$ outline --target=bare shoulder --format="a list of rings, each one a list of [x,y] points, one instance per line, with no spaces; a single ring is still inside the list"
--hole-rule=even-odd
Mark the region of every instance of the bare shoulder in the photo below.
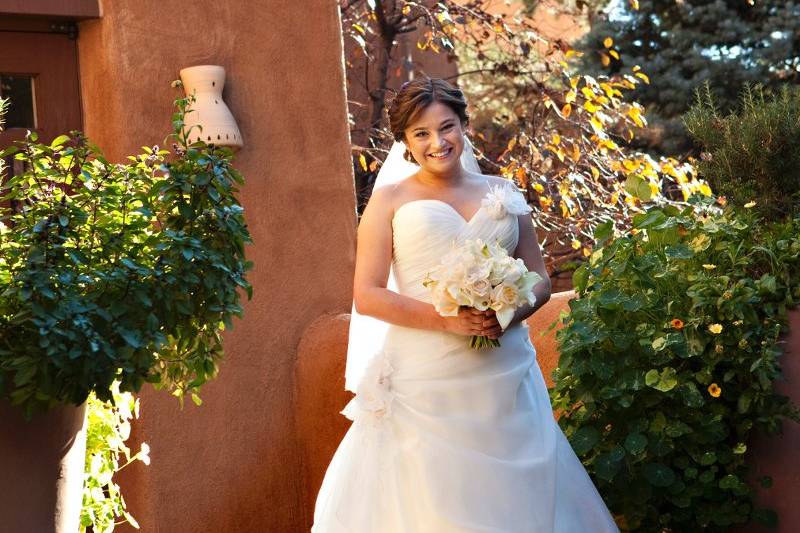
[[[394,212],[409,194],[409,180],[407,179],[395,183],[383,186],[373,190],[365,210],[365,215],[368,209],[372,213],[378,214],[382,218],[391,218],[394,214]]]

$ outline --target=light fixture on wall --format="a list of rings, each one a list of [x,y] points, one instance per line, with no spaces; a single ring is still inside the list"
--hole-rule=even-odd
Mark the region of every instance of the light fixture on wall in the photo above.
[[[191,106],[192,111],[185,116],[185,126],[187,131],[194,125],[201,125],[203,129],[197,128],[191,129],[189,139],[190,143],[202,140],[209,144],[241,148],[243,143],[240,131],[232,114],[222,98],[222,92],[225,81],[225,71],[222,66],[214,65],[199,65],[180,69],[180,77],[187,97],[195,92],[196,100]]]

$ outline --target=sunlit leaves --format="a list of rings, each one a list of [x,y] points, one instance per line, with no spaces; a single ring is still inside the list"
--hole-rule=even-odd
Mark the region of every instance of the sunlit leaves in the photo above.
[[[613,513],[623,513],[626,523],[638,523],[641,530],[661,530],[661,517],[672,516],[671,529],[678,531],[701,530],[709,519],[743,522],[752,517],[751,489],[744,481],[748,467],[746,443],[757,427],[774,429],[800,414],[772,385],[779,377],[780,332],[786,319],[779,308],[800,301],[800,218],[769,228],[748,209],[737,209],[695,192],[687,206],[651,206],[633,216],[631,231],[619,231],[610,219],[597,226],[593,236],[598,245],[572,278],[578,294],[561,320],[564,327],[557,332],[560,356],[550,400],[561,412],[559,423],[572,444],[580,447],[580,456]],[[644,161],[631,157],[620,162],[627,171],[642,174]],[[638,504],[630,507],[631,487],[637,487]],[[673,160],[671,173],[680,173]]]
[[[199,386],[215,376],[222,353],[219,324],[230,325],[233,316],[241,316],[240,294],[250,295],[252,290],[244,275],[252,266],[244,257],[244,246],[251,241],[236,193],[243,179],[231,164],[231,150],[190,142],[182,126],[192,98],[177,99],[173,154],[158,147],[143,147],[142,152],[117,165],[106,160],[78,131],[58,138],[49,145],[38,144],[33,134],[11,151],[26,171],[4,183],[5,202],[0,202],[0,220],[3,230],[0,248],[0,393],[29,413],[61,403],[83,403],[93,390],[101,401],[111,399],[110,384],[118,379],[122,391],[137,391],[147,381],[182,395],[196,393]]]

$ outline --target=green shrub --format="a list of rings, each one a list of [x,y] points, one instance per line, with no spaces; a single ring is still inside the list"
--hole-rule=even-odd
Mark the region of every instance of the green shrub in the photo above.
[[[130,393],[119,392],[119,382],[114,382],[111,387],[112,401],[101,401],[92,393],[87,400],[87,422],[86,461],[85,468],[80,533],[84,533],[88,530],[94,533],[107,533],[113,531],[116,526],[126,522],[139,530],[139,525],[127,509],[121,490],[113,478],[116,473],[136,461],[140,461],[149,464],[149,447],[143,443],[139,451],[133,454],[125,442],[130,437],[131,421],[139,416],[139,401]]]
[[[800,88],[784,86],[776,95],[766,95],[762,86],[746,87],[741,96],[741,105],[739,111],[721,117],[708,85],[703,90],[695,92],[696,103],[684,118],[687,129],[704,151],[697,167],[701,175],[711,183],[713,191],[740,205],[752,200],[757,202],[756,208],[766,220],[777,220],[800,213]]]
[[[578,298],[569,302],[570,310],[557,334],[561,355],[550,397],[555,408],[563,410],[559,422],[623,529],[642,531],[725,531],[727,526],[754,518],[770,521],[772,512],[752,508],[752,488],[746,484],[748,443],[754,431],[778,432],[785,417],[800,421],[796,408],[772,387],[779,374],[779,336],[785,331],[786,309],[800,301],[800,219],[765,227],[753,209],[715,208],[712,200],[694,195],[686,208],[654,207],[634,217],[632,230],[625,235],[613,235],[610,222],[597,228],[598,247],[588,262],[576,270],[573,279]]]
[[[196,390],[217,373],[217,364],[222,355],[221,331],[242,313],[239,290],[252,291],[244,276],[251,265],[244,257],[244,245],[251,241],[235,191],[242,178],[231,164],[232,151],[200,142],[190,145],[183,125],[190,99],[178,99],[173,122],[174,154],[154,146],[120,164],[111,163],[78,132],[57,137],[48,145],[38,143],[34,132],[25,141],[4,152],[22,162],[26,172],[0,183],[0,395],[23,407],[27,414],[61,403],[82,404],[93,390],[100,400],[111,400],[110,384],[119,379],[121,391],[138,391],[145,381],[168,389],[182,399],[187,392],[198,402]]]

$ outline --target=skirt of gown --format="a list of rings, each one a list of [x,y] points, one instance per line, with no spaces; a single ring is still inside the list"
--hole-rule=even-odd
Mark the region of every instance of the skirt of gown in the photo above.
[[[358,393],[342,412],[354,421],[341,442],[328,467],[316,501],[312,533],[602,533],[619,531],[592,481],[555,420],[546,387],[525,323],[511,326],[500,339],[500,348],[474,350],[468,347],[468,338],[452,334],[391,326],[384,345],[358,387]]]

